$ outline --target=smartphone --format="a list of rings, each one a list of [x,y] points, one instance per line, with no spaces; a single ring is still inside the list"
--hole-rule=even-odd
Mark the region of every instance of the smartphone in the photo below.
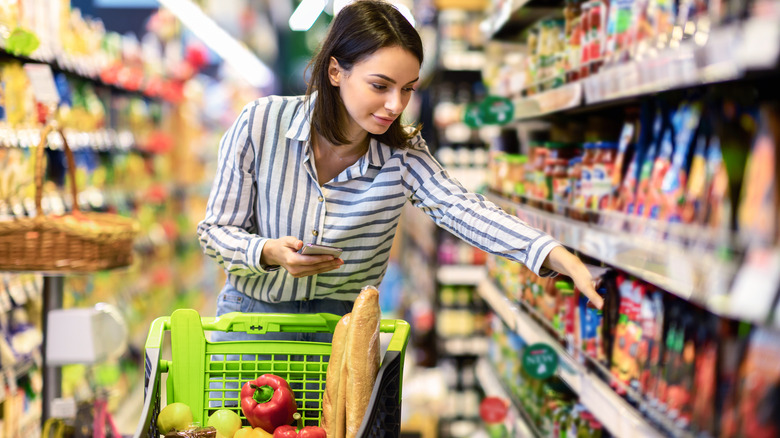
[[[305,255],[331,255],[336,258],[340,256],[343,250],[340,248],[309,243],[305,243],[299,252],[300,254]]]

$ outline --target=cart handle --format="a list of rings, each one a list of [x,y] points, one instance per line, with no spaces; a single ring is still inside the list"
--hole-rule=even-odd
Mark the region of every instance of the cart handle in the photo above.
[[[232,312],[218,317],[200,317],[203,331],[243,332],[255,334],[263,334],[269,332],[291,332],[295,333],[306,332],[333,332],[341,316],[327,313],[307,314],[281,314]],[[388,350],[404,352],[407,344],[410,328],[408,323],[402,320],[388,319],[380,321],[380,331],[386,333],[394,333],[400,336],[393,336],[388,346]],[[161,348],[165,331],[171,329],[171,316],[156,318],[151,325],[145,348]],[[192,311],[188,309],[180,309],[173,312],[184,311]]]

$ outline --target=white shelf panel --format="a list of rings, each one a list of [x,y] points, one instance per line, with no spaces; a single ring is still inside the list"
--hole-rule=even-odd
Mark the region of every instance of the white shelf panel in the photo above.
[[[522,121],[576,108],[586,109],[590,106],[600,106],[625,99],[633,99],[666,91],[741,79],[750,71],[776,72],[780,50],[780,10],[769,13],[715,28],[710,32],[700,32],[683,41],[676,41],[665,48],[649,47],[637,49],[645,54],[639,59],[604,67],[597,73],[585,78],[533,96],[515,99],[515,121]],[[504,28],[531,26],[539,17],[539,0],[521,0],[507,3],[487,21],[490,37],[500,36]],[[561,3],[556,10],[563,10]],[[547,14],[556,9],[547,9]]]
[[[472,355],[479,356],[484,356],[488,352],[489,342],[486,337],[478,336],[473,336],[471,337],[456,337],[443,339],[441,346],[446,354],[454,356]]]
[[[478,360],[475,370],[476,377],[486,396],[493,396],[512,401],[512,399],[499,380],[494,369],[485,358]],[[505,423],[512,437],[534,437],[536,436],[520,412],[517,406],[511,403]]]
[[[776,67],[780,50],[780,20],[775,17],[752,17],[744,21],[721,26],[712,30],[708,35],[703,33],[680,43],[675,47],[657,51],[656,56],[605,68],[597,74],[584,79],[585,103],[592,104],[664,91],[743,78],[746,71],[772,69]]]
[[[731,245],[728,240],[707,234],[707,230],[697,230],[691,227],[683,227],[611,213],[602,213],[598,223],[583,222],[514,202],[498,195],[489,194],[490,200],[534,227],[546,232],[566,246],[655,285],[682,298],[696,303],[716,314],[761,324],[765,324],[773,297],[766,296],[764,302],[749,301],[750,306],[739,305],[738,298],[741,294],[734,294],[735,279],[743,267],[736,258],[731,260],[718,256],[717,248]]]
[[[528,344],[543,342],[551,346],[558,353],[560,366],[557,374],[580,396],[580,401],[612,434],[622,437],[658,437],[663,436],[641,414],[598,377],[572,358],[555,338],[551,336],[535,321],[515,303],[508,299],[491,280],[486,280],[478,286],[479,293],[509,327],[521,336]]]
[[[437,279],[440,284],[449,285],[478,285],[486,276],[486,268],[482,265],[440,265],[437,271]]]
[[[514,100],[514,121],[520,121],[527,120],[569,109],[575,108],[581,105],[583,97],[583,90],[581,82],[574,82],[562,86],[527,97]]]

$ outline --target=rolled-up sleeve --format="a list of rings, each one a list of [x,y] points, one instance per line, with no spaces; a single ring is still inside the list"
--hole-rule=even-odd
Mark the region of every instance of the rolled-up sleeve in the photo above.
[[[221,140],[218,155],[218,166],[207,205],[205,218],[199,224],[197,230],[199,241],[205,254],[213,258],[229,273],[240,276],[260,275],[267,272],[260,265],[260,256],[267,239],[257,234],[257,226],[255,214],[256,193],[254,173],[256,152],[252,138],[257,128],[254,124],[257,107],[256,102],[246,106],[233,124],[226,132]]]
[[[542,266],[550,251],[561,244],[547,234],[530,226],[518,218],[505,212],[481,195],[467,191],[457,180],[452,178],[430,154],[424,143],[418,141],[415,147],[407,152],[407,169],[411,180],[406,182],[412,189],[410,200],[417,207],[423,210],[439,226],[455,235],[466,242],[484,251],[522,263],[539,276],[549,276],[556,273]]]

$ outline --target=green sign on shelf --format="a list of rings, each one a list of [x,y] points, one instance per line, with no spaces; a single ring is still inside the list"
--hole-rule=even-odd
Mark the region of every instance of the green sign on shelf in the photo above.
[[[503,97],[489,95],[479,104],[484,124],[495,125],[503,125],[512,121],[514,116],[514,105],[510,99]]]
[[[470,103],[466,105],[464,113],[464,123],[469,127],[473,129],[479,128],[484,125],[483,117],[481,112],[481,108],[478,104],[474,103]]]
[[[522,354],[522,364],[523,368],[530,377],[535,379],[542,380],[548,379],[554,375],[557,369],[559,360],[557,353],[549,345],[542,343],[538,343],[525,347]]]

